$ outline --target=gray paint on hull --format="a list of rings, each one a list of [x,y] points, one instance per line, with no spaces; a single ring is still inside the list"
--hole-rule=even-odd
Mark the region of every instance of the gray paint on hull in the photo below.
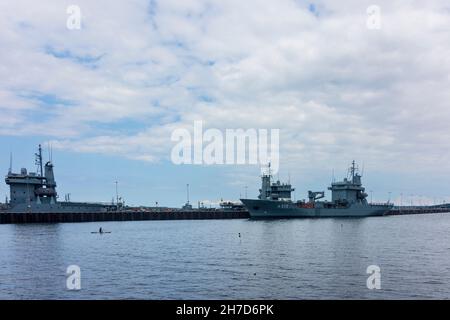
[[[347,208],[300,208],[295,205],[295,203],[290,202],[267,200],[241,199],[248,210],[251,217],[258,218],[280,218],[303,217],[307,218],[330,217],[360,217],[381,216],[391,208],[389,205],[363,205],[355,204]]]
[[[57,203],[55,204],[39,204],[41,205],[34,204],[30,205],[22,204],[18,204],[6,211],[8,213],[84,213],[103,212],[107,211],[105,206],[100,205],[84,204]]]

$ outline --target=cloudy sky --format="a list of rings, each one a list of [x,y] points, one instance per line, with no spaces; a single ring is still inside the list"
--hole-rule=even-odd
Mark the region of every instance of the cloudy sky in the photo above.
[[[169,159],[174,143],[169,139],[174,129],[192,127],[194,120],[203,120],[205,128],[280,129],[280,180],[290,179],[297,189],[295,196],[300,200],[309,189],[322,190],[329,184],[333,168],[337,178],[345,175],[347,166],[353,158],[364,165],[365,186],[373,192],[374,200],[387,200],[389,191],[396,200],[432,202],[450,198],[450,6],[447,0],[415,1],[362,1],[240,0],[214,1],[192,0],[67,1],[63,0],[15,1],[0,1],[0,168],[6,173],[9,166],[9,153],[13,151],[15,172],[22,166],[34,168],[33,154],[37,144],[51,141],[60,196],[70,192],[73,200],[109,201],[115,192],[114,181],[118,180],[120,191],[129,204],[154,204],[180,206],[185,200],[185,185],[190,183],[193,202],[237,198],[248,190],[248,197],[256,197],[259,186],[259,166],[224,166],[174,165]],[[81,29],[69,29],[67,7],[77,5],[81,11]],[[380,29],[367,28],[369,5],[377,5],[381,10]],[[2,183],[0,194],[7,195],[7,187]]]

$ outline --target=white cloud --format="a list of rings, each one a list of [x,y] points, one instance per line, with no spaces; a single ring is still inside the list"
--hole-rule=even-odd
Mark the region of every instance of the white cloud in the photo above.
[[[377,1],[382,10],[382,30],[367,30],[366,25],[366,8],[373,3],[366,1],[316,2],[316,16],[307,10],[310,3],[301,1],[136,1],[117,3],[106,1],[76,1],[82,11],[82,30],[66,30],[66,8],[71,2],[17,1],[0,5],[0,109],[2,113],[0,134],[45,134],[53,136],[54,147],[77,151],[112,154],[145,161],[156,161],[170,157],[170,132],[180,126],[191,126],[194,120],[202,119],[209,128],[281,128],[281,165],[295,173],[300,168],[321,168],[340,165],[355,157],[388,170],[449,169],[450,113],[450,11],[446,1]],[[51,95],[70,104],[48,104],[29,98],[28,93]],[[122,125],[123,120],[138,124],[139,132]],[[44,112],[47,117],[36,122]]]

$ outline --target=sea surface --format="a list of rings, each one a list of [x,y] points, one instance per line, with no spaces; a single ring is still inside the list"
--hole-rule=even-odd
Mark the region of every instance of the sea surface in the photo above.
[[[437,214],[381,217],[352,219],[208,220],[114,222],[51,224],[0,225],[0,299],[399,299],[450,299],[450,213]],[[80,266],[81,290],[68,290],[66,284],[66,272],[69,265]],[[366,270],[371,264],[380,267],[381,289],[368,289]],[[107,234],[91,234],[100,228],[113,233]]]

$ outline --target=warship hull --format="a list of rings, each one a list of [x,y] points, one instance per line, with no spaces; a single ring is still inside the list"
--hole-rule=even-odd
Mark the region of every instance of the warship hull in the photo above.
[[[349,217],[359,217],[382,216],[393,207],[389,205],[371,205],[353,204],[347,207],[310,207],[312,208],[299,207],[296,203],[288,201],[265,200],[253,199],[241,199],[248,210],[251,218],[296,218]]]
[[[98,204],[82,203],[71,203],[61,202],[63,203],[47,204],[33,204],[29,205],[25,204],[18,204],[14,206],[3,211],[3,212],[8,213],[18,213],[16,214],[25,213],[89,213],[95,213],[106,212],[110,210],[116,206]]]

